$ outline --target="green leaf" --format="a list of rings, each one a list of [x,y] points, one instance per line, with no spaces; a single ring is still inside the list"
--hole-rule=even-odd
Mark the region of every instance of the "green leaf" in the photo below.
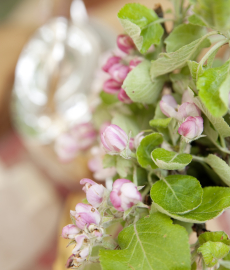
[[[220,144],[218,138],[219,140],[219,135],[217,131],[216,131],[212,125],[206,117],[204,117],[204,132],[203,132],[210,140],[213,144],[223,152],[230,154],[230,152],[227,148],[223,148]]]
[[[202,200],[203,191],[199,182],[196,178],[186,175],[170,175],[159,181],[154,184],[151,189],[150,195],[155,205],[156,204],[162,208],[167,212],[174,213],[186,213],[196,208],[201,204]]]
[[[150,67],[151,65],[149,61],[144,61],[141,63],[130,72],[126,78],[122,86],[122,87],[126,92],[132,101],[137,102],[151,104],[155,102],[158,98],[161,91],[164,83],[165,81],[165,77],[163,76],[156,78],[151,79],[150,76]]]
[[[199,90],[199,96],[204,104],[213,116],[220,117],[224,115],[228,110],[228,97],[230,89],[230,81],[229,64],[228,60],[224,65],[220,67],[207,69],[198,79],[197,83],[197,87]]]
[[[174,52],[168,53],[161,53],[159,58],[157,60],[153,61],[151,67],[150,72],[151,78],[153,78],[173,71],[177,69],[181,68],[186,65],[187,61],[194,58],[200,50],[201,49],[205,47],[209,47],[210,46],[210,42],[207,38],[207,34],[201,38],[194,41],[189,44],[182,47],[181,48]]]
[[[162,119],[152,119],[149,123],[149,124],[151,127],[162,128],[167,128],[172,118],[166,118]]]
[[[173,225],[171,219],[160,213],[155,213],[141,219],[136,223],[131,225],[123,230],[118,237],[118,242],[122,250],[115,250],[111,251],[105,250],[100,251],[100,260],[103,270],[126,270],[130,269],[141,270],[173,270],[180,269],[187,270],[191,269],[190,263],[190,253],[188,241],[188,236],[186,230],[182,227],[178,225]]]
[[[122,25],[125,30],[133,40],[138,50],[142,53],[146,53],[149,48],[152,44],[159,44],[164,31],[160,23],[157,23],[158,17],[154,11],[144,6],[137,3],[130,3],[132,4],[127,4],[118,12],[118,17]]]
[[[191,60],[187,61],[188,66],[190,70],[191,75],[194,83],[196,86],[197,74],[197,69],[199,64],[195,61],[189,61]],[[200,70],[201,73],[204,73],[202,72],[204,71]]]
[[[198,17],[203,20],[210,28],[219,30],[221,31],[230,29],[230,8],[229,10],[230,4],[230,0],[219,1],[213,0],[197,0],[193,10]]]
[[[177,220],[173,220],[173,223],[181,226],[185,228],[189,236],[193,231],[192,227],[193,225],[193,223],[181,222],[183,221]]]
[[[170,34],[165,40],[166,46],[166,50],[168,53],[177,51],[178,50],[182,47],[204,36],[207,32],[204,27],[196,26],[198,25],[186,24],[181,24],[173,29],[173,30]]]
[[[191,24],[201,26],[206,26],[206,24],[195,14],[191,15],[189,18],[188,16],[188,20]]]
[[[229,137],[230,135],[230,127],[225,121],[222,117],[216,117],[211,114],[199,97],[195,97],[194,99],[194,95],[191,89],[190,91],[191,97],[193,97],[194,104],[195,103],[207,117],[212,124],[213,126],[219,134],[220,135],[224,137]]]
[[[128,135],[131,130],[132,133],[132,137],[137,135],[139,132],[139,128],[137,123],[135,117],[122,114],[118,113],[116,113],[112,120],[112,124],[118,125],[118,126],[124,130],[127,134]]]
[[[200,247],[198,248],[198,252],[200,252],[204,258],[205,264],[209,267],[215,266],[219,259],[221,259],[227,255],[229,253],[230,247],[220,242],[213,242],[209,241],[205,243]]]
[[[211,167],[220,177],[226,185],[230,186],[230,168],[226,162],[217,156],[212,154],[209,154],[208,157],[207,157],[204,159],[206,163],[208,163]]]
[[[225,210],[229,208],[230,208],[230,188],[224,187],[205,187],[203,190],[203,200],[200,206],[194,210],[188,213],[182,215],[170,213],[165,211],[165,210],[158,205],[154,203],[155,207],[160,211],[167,214],[172,217],[179,220],[186,222],[201,223],[203,223],[216,217],[220,215]]]
[[[107,154],[106,154],[103,158],[103,168],[115,167],[116,165],[116,158],[118,157],[114,156],[111,155]]]
[[[163,137],[161,134],[157,133],[153,133],[144,137],[141,142],[138,148],[137,149],[137,153],[136,151],[138,163],[144,168],[152,167],[150,168],[155,169],[157,168],[157,167],[151,158],[151,153],[154,149],[156,147],[162,143],[163,141]]]
[[[166,149],[160,148],[156,148],[151,154],[152,158],[154,162],[159,168],[167,170],[181,170],[186,166],[192,161],[192,156],[188,154],[180,154],[175,152],[164,150]]]
[[[229,239],[227,234],[225,232],[221,231],[218,231],[214,232],[205,232],[200,235],[198,239],[200,244],[201,245],[205,244],[204,243],[209,241],[214,242],[221,242],[227,245],[230,245],[230,239]]]

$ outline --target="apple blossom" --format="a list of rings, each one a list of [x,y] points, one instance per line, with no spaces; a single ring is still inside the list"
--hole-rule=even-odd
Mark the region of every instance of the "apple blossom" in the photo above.
[[[76,243],[77,243],[73,250],[72,251],[73,254],[77,254],[79,250],[80,250],[84,243],[87,243],[89,238],[88,237],[88,236],[84,234],[79,234],[81,235],[77,235],[75,238]]]
[[[74,239],[76,235],[80,232],[80,229],[76,226],[72,224],[68,224],[70,225],[65,225],[67,226],[63,227],[62,232],[62,237],[66,239]]]
[[[193,103],[187,102],[183,103],[178,109],[178,119],[182,120],[182,121],[186,118],[190,116],[196,117],[197,116],[201,116],[201,112],[199,108]]]
[[[121,62],[122,58],[118,56],[113,56],[109,58],[108,59],[106,63],[102,68],[105,72],[108,72],[109,70],[113,65]]]
[[[164,114],[168,117],[172,117],[177,118],[177,112],[176,110],[178,105],[176,101],[172,95],[164,95],[161,100],[160,103],[160,108],[163,114]]]
[[[87,258],[89,254],[89,248],[88,246],[86,247],[82,250],[79,250],[75,255],[75,260],[80,263],[81,262],[85,261]]]
[[[112,124],[107,127],[101,135],[101,141],[106,151],[112,153],[110,154],[114,154],[122,152],[126,147],[128,143],[128,137],[124,130],[119,127],[119,126]]]
[[[108,79],[108,80],[104,82],[103,86],[103,90],[107,93],[112,94],[116,94],[120,91],[122,83],[115,81],[117,80],[112,79]]]
[[[118,82],[122,83],[126,77],[129,72],[129,66],[123,65],[125,64],[118,63],[116,64],[114,64],[108,71],[109,74],[111,75],[112,79],[116,80]]]
[[[131,104],[132,102],[132,101],[126,93],[123,88],[121,88],[119,94],[118,95],[118,99],[122,102],[127,104]]]
[[[97,225],[100,223],[101,219],[101,217],[97,209],[90,205],[89,205],[82,203],[78,203],[75,208],[75,211],[71,211],[71,214],[75,217],[76,221],[76,225],[81,229],[85,229],[84,228],[86,225],[87,227],[91,224],[95,224]]]
[[[92,206],[97,207],[100,205],[103,199],[104,191],[105,190],[104,186],[100,184],[100,185],[96,183],[90,179],[85,178],[80,181],[80,184],[84,185],[83,189],[86,194],[87,201],[92,205]]]
[[[142,200],[141,193],[137,190],[137,186],[129,180],[125,179],[117,179],[113,184],[113,188],[111,193],[110,194],[110,198],[111,202],[115,208],[119,211],[125,211]]]
[[[78,151],[85,150],[91,146],[95,141],[97,133],[96,132],[91,123],[84,123],[73,126],[67,133],[62,134],[56,139],[55,144],[55,150],[59,158],[62,162],[67,162],[71,160],[76,156]]]
[[[132,39],[127,35],[123,34],[124,35],[118,35],[117,40],[117,45],[120,50],[128,54],[129,54],[136,48],[134,43]]]
[[[203,118],[199,116],[195,117],[190,116],[185,119],[185,120],[180,126],[178,130],[178,133],[184,137],[187,142],[189,142],[198,138],[199,138],[203,131]]]

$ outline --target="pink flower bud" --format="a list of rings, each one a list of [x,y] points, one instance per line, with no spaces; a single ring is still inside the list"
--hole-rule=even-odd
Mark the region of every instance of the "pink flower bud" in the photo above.
[[[85,225],[88,227],[90,224],[94,224],[99,225],[100,221],[101,221],[101,217],[97,209],[89,205],[81,203],[78,203],[75,208],[75,212],[71,210],[71,214],[74,215],[74,216],[76,220],[76,224],[80,229],[84,229]]]
[[[126,147],[128,142],[128,138],[127,134],[118,126],[113,124],[109,126],[105,129],[105,130],[101,135],[101,141],[106,151],[114,154],[122,152]]]
[[[108,72],[111,67],[115,64],[120,63],[121,59],[121,57],[117,56],[113,56],[109,58],[108,59],[106,63],[102,68],[105,72]]]
[[[121,82],[117,82],[117,81],[113,79],[108,79],[110,80],[105,81],[103,85],[103,90],[107,93],[112,94],[116,94],[120,91],[122,83]]]
[[[132,101],[126,93],[123,88],[121,88],[119,94],[118,95],[118,99],[122,102],[127,104],[131,104],[132,102]]]
[[[182,104],[178,109],[178,120],[184,121],[183,120],[190,116],[196,117],[197,116],[201,116],[201,112],[199,108],[193,103],[186,102]]]
[[[62,233],[62,237],[66,239],[74,239],[76,235],[80,232],[80,229],[76,226],[72,224],[70,224],[68,225],[64,227],[63,226]]]
[[[177,118],[177,113],[176,109],[178,105],[176,101],[173,96],[169,95],[164,95],[161,100],[160,103],[160,108],[163,114],[164,114],[168,117],[172,117]]]
[[[62,162],[67,162],[71,160],[76,156],[78,151],[85,150],[91,146],[95,141],[97,133],[96,132],[93,127],[91,123],[83,123],[75,126],[69,130],[69,132],[61,134],[56,140],[55,145],[55,150],[59,158]]]
[[[81,248],[85,242],[88,242],[88,238],[89,239],[87,235],[83,234],[79,235],[78,234],[75,238],[75,240],[77,243],[75,247],[72,251],[73,254],[77,254],[78,252]]]
[[[130,71],[134,69],[137,65],[141,63],[143,60],[142,58],[137,58],[139,57],[132,59],[129,63],[129,67]]]
[[[140,193],[134,183],[133,184],[130,180],[124,179],[117,179],[113,184],[113,188],[111,193],[110,194],[110,199],[114,207],[119,211],[125,211],[142,200],[141,194]]]
[[[104,191],[105,188],[103,186],[96,183],[90,179],[85,178],[80,181],[80,184],[84,185],[83,189],[86,194],[86,197],[88,201],[92,206],[97,207],[100,205],[103,199]]]
[[[124,80],[129,72],[129,67],[120,63],[114,65],[109,69],[108,73],[112,76],[111,77],[118,82],[123,83]]]
[[[127,35],[126,35],[122,34],[124,35],[119,35],[117,38],[117,45],[120,50],[128,54],[129,54],[136,48],[134,43],[132,39]]]
[[[178,130],[178,133],[183,136],[186,140],[188,142],[189,142],[198,138],[199,138],[203,131],[203,118],[199,116],[195,117],[189,116],[191,117],[187,117],[183,123],[180,126]]]

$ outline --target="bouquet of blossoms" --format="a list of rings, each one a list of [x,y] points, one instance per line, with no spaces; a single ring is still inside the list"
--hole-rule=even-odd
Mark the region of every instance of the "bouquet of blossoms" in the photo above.
[[[92,122],[76,126],[58,138],[55,145],[58,155],[65,161],[72,159],[79,150],[84,150],[94,145],[91,149],[93,158],[88,162],[96,180],[106,180],[106,187],[87,178],[80,180],[87,198],[69,213],[73,223],[63,227],[62,236],[70,241],[68,245],[74,247],[65,267],[75,269],[96,266],[104,270],[150,269],[155,270],[230,269],[230,240],[224,231],[207,231],[204,223],[217,217],[230,207],[230,158],[230,117],[229,102],[230,80],[230,60],[215,58],[222,45],[228,47],[230,39],[230,0],[191,0],[187,6],[183,0],[172,0],[174,11],[166,11],[170,18],[165,18],[160,5],[153,10],[137,3],[127,4],[119,11],[118,16],[126,34],[117,36],[118,50],[108,58],[102,69],[107,76],[99,96],[101,100],[93,112]],[[189,245],[189,236],[193,229],[197,235],[196,244]],[[169,31],[165,21],[171,21],[173,28]]]

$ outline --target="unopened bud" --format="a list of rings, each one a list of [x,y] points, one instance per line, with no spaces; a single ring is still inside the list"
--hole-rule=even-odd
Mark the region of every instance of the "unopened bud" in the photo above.
[[[134,43],[132,39],[127,35],[119,35],[117,38],[117,45],[120,50],[128,54],[129,54],[136,48]]]
[[[119,126],[112,124],[107,127],[101,135],[101,141],[106,151],[112,153],[110,154],[114,154],[122,152],[126,147],[128,143],[128,137],[124,130],[119,127]]]
[[[178,130],[178,133],[183,136],[186,141],[189,142],[191,141],[199,138],[203,131],[203,118],[199,116],[195,117],[190,117],[192,116],[188,117],[185,120],[180,126]]]

